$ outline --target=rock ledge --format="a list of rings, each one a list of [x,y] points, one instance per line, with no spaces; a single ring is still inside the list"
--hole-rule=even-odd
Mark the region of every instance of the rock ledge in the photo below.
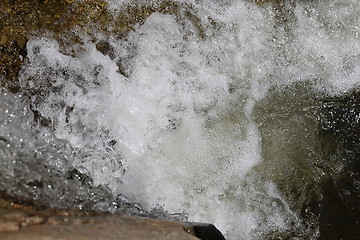
[[[197,239],[210,240],[223,240],[225,239],[220,232],[214,225],[201,223],[178,222],[116,214],[110,214],[80,211],[81,210],[67,210],[47,209],[39,210],[34,208],[13,203],[0,199],[0,239],[5,240],[48,240],[52,239],[61,240],[82,240],[105,239],[110,240],[114,239],[159,240],[166,240],[170,239],[187,240]]]

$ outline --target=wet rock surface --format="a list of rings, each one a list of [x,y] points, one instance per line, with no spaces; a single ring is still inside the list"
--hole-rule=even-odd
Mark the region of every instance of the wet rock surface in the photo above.
[[[0,239],[28,239],[74,239],[78,240],[83,239],[160,239],[181,239],[185,240],[198,239],[224,239],[220,232],[211,224],[189,223],[169,221],[131,216],[118,214],[114,215],[110,214],[105,214],[75,210],[38,209],[31,207],[13,203],[0,199]]]
[[[26,1],[10,0],[5,0],[0,2],[0,29],[1,33],[0,40],[0,73],[4,79],[0,79],[0,86],[4,86],[14,91],[18,91],[19,87],[16,78],[23,60],[26,55],[26,42],[34,31],[41,31],[59,28],[60,24],[59,19],[65,13],[71,2],[63,0],[59,1],[47,0]]]

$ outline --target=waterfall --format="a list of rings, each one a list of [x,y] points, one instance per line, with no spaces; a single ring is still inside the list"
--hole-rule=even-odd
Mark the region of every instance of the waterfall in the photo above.
[[[33,35],[26,44],[27,53],[18,76],[20,90],[17,94],[1,88],[0,123],[0,189],[10,195],[57,207],[69,206],[111,212],[126,211],[132,214],[150,214],[215,224],[228,239],[272,239],[276,238],[317,239],[321,231],[322,215],[321,201],[327,196],[322,187],[326,179],[337,179],[349,165],[338,160],[341,150],[332,152],[323,148],[330,141],[325,132],[337,121],[330,113],[339,114],[328,105],[357,90],[360,78],[359,3],[353,0],[313,1],[190,1],[125,1],[107,0],[102,3],[102,10],[88,8],[88,17],[100,20],[72,26],[62,33],[40,32]],[[81,7],[82,1],[72,2],[74,12]],[[354,194],[359,194],[359,186],[354,184]]]

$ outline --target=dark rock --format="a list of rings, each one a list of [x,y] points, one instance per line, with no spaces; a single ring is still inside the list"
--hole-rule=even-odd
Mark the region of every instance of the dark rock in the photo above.
[[[194,235],[199,238],[203,240],[225,240],[224,236],[221,233],[215,226],[211,224],[195,223],[185,223],[194,231]]]

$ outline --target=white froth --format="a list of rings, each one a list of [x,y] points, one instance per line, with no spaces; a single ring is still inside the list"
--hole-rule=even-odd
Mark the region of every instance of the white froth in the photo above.
[[[360,7],[357,2],[348,1],[348,6],[333,8],[338,19],[333,20],[324,3],[314,6],[297,3],[289,31],[277,25],[274,9],[269,5],[260,6],[248,1],[237,1],[225,4],[213,1],[194,4],[194,14],[198,17],[205,36],[201,36],[200,30],[190,21],[178,21],[174,15],[155,13],[151,14],[142,26],[137,26],[123,41],[109,35],[108,40],[117,55],[113,60],[96,49],[96,45],[90,41],[81,46],[77,56],[67,56],[61,50],[56,40],[45,38],[32,39],[27,45],[28,59],[22,70],[20,80],[29,90],[50,89],[40,98],[34,95],[32,101],[41,115],[52,120],[55,136],[66,141],[75,149],[77,156],[71,164],[94,180],[94,184],[108,186],[114,195],[123,194],[149,209],[160,206],[170,212],[187,212],[190,221],[212,222],[231,239],[247,239],[256,238],[257,234],[302,227],[298,218],[290,209],[273,183],[250,175],[252,169],[262,161],[260,132],[253,118],[254,107],[264,98],[271,87],[279,88],[301,81],[310,81],[317,92],[332,95],[345,92],[358,85],[360,77],[360,43],[358,39],[358,19],[351,22]],[[128,57],[126,69],[132,74],[124,76],[118,72],[117,60]],[[119,11],[127,1],[108,1],[110,10]],[[330,28],[340,23],[338,34]],[[213,27],[210,18],[220,27]],[[128,43],[136,47],[127,49]]]
[[[294,60],[294,72],[289,74],[302,77],[302,72],[306,71],[302,80],[316,79],[314,84],[319,92],[323,92],[332,95],[338,95],[346,92],[359,85],[360,70],[359,65],[360,58],[358,57],[360,52],[359,30],[360,19],[358,18],[359,12],[359,2],[355,1],[333,1],[329,3],[322,2],[316,4],[319,6],[298,4],[295,9],[294,14],[297,20],[295,28],[291,31],[295,34],[295,45],[301,58],[296,63]]]

